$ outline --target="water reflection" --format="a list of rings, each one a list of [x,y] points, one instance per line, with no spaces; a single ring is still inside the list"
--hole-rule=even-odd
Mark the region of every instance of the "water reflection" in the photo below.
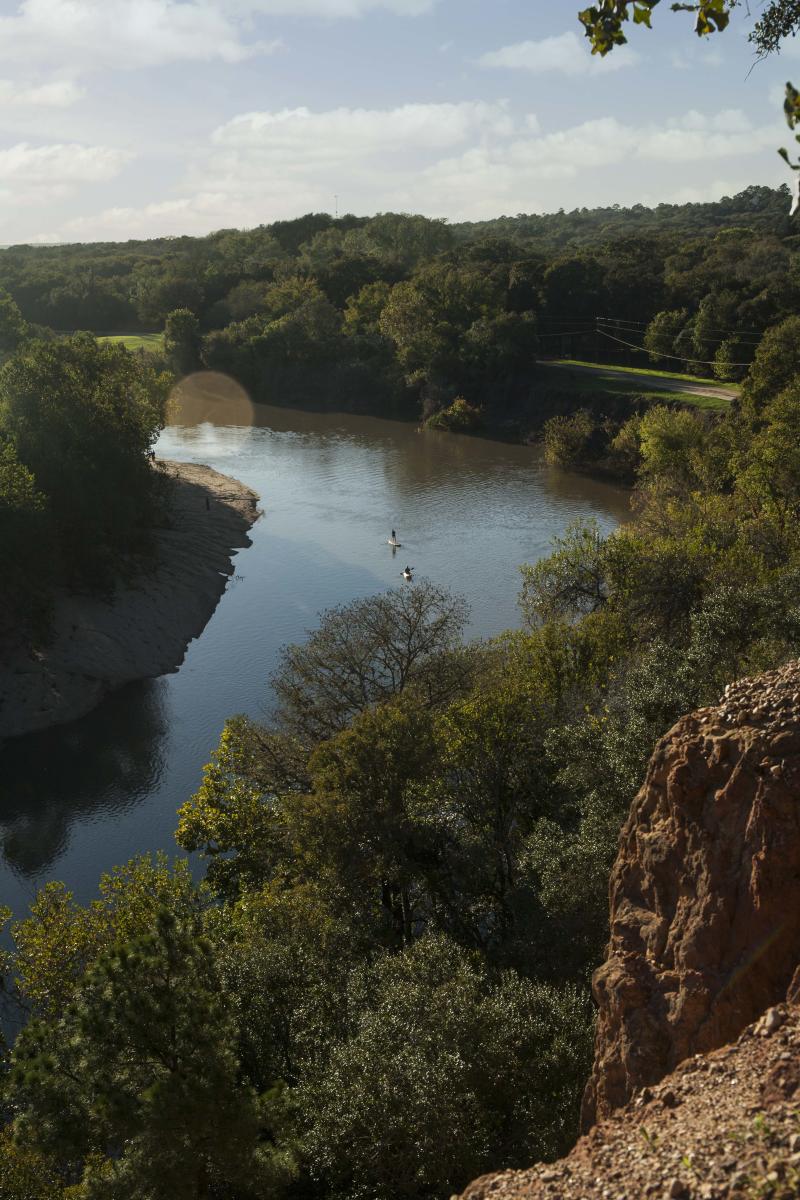
[[[100,707],[78,721],[8,742],[0,751],[0,777],[13,782],[0,796],[0,849],[7,864],[26,877],[39,876],[54,864],[67,847],[73,822],[90,819],[100,809],[107,817],[131,807],[152,791],[162,773],[166,721],[160,680],[132,684],[108,697]]]
[[[228,398],[204,376],[201,387],[183,391],[157,448],[159,456],[206,463],[245,482],[259,493],[264,514],[253,529],[253,545],[238,554],[226,592],[202,636],[191,644],[180,670],[155,682],[129,686],[81,721],[8,744],[0,754],[0,902],[22,912],[34,888],[50,877],[62,878],[83,902],[95,894],[98,875],[137,853],[162,848],[175,853],[176,810],[196,788],[227,716],[240,711],[259,717],[270,704],[268,680],[284,643],[302,639],[322,610],[399,584],[403,563],[414,563],[417,573],[466,596],[472,613],[468,636],[490,636],[518,623],[519,564],[537,560],[572,518],[593,515],[605,531],[614,527],[628,512],[627,494],[612,485],[546,469],[538,449],[446,434],[420,433],[400,421],[304,412],[252,404],[245,395]],[[386,539],[394,527],[403,546],[402,561],[394,557]]]

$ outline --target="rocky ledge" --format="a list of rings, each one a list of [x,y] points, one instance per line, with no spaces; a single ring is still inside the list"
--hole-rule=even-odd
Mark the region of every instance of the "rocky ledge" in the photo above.
[[[735,1044],[707,1054],[692,1056],[658,1086],[645,1088],[626,1106],[582,1138],[567,1158],[519,1172],[510,1171],[476,1180],[464,1194],[463,1200],[718,1200],[796,1200],[800,1193],[800,1006],[783,1004],[774,1007],[741,1034]]]
[[[155,532],[156,550],[153,568],[132,584],[118,587],[111,600],[76,593],[60,594],[55,605],[52,639],[46,648],[34,654],[20,648],[0,664],[0,740],[73,720],[91,710],[108,692],[136,679],[155,677],[178,669],[190,641],[201,633],[215,609],[232,569],[232,552],[251,543],[247,532],[258,517],[258,497],[250,488],[203,465],[162,461],[157,468],[167,472],[175,479],[169,527]]]
[[[606,961],[594,975],[593,990],[599,1008],[594,1067],[584,1098],[582,1125],[588,1132],[561,1162],[483,1177],[467,1189],[464,1200],[639,1200],[644,1197],[762,1200],[800,1200],[800,696],[800,662],[727,688],[721,704],[684,718],[659,742],[623,830],[610,885],[610,939]]]

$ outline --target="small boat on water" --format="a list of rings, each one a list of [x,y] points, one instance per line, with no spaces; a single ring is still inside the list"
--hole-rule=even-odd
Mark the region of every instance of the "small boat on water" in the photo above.
[[[394,549],[401,548],[402,544],[398,541],[390,538],[387,543],[389,545]]]
[[[407,566],[404,570],[402,574],[404,579],[409,581],[413,580],[413,575],[412,573],[414,569],[413,567]]]

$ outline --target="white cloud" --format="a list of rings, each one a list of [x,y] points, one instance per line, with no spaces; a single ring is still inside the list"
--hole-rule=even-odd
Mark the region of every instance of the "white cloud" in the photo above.
[[[67,107],[81,99],[84,94],[84,90],[71,80],[59,80],[37,85],[22,85],[9,79],[0,79],[0,104],[5,108],[18,108]]]
[[[228,8],[246,12],[258,12],[271,15],[320,17],[333,19],[361,17],[372,11],[381,10],[400,16],[417,16],[432,10],[438,0],[222,0]]]
[[[575,32],[570,31],[561,35],[549,37],[538,41],[525,41],[509,45],[482,55],[478,60],[479,65],[489,68],[521,69],[535,73],[556,72],[570,76],[611,73],[635,64],[639,57],[626,45],[603,58],[591,54],[585,39],[580,39]]]
[[[107,147],[60,143],[34,146],[24,141],[0,150],[0,211],[7,226],[9,217],[20,218],[18,214],[50,209],[54,203],[70,197],[80,187],[109,181],[117,175],[130,158],[127,153]]]
[[[336,108],[318,113],[305,108],[243,114],[216,129],[207,147],[200,151],[174,194],[137,207],[118,207],[56,227],[55,236],[74,239],[119,238],[205,232],[222,227],[247,227],[312,210],[333,210],[333,194],[338,192],[340,210],[367,213],[389,209],[420,212],[457,219],[477,219],[508,213],[619,202],[624,204],[676,196],[707,198],[717,195],[722,171],[745,179],[779,182],[781,169],[774,153],[777,128],[752,125],[738,109],[707,115],[691,110],[664,124],[624,122],[614,117],[600,117],[558,130],[543,130],[533,113],[513,118],[505,104],[467,102],[456,104],[409,104],[386,110]]]
[[[17,182],[57,184],[62,183],[99,182],[111,179],[117,175],[131,156],[126,152],[102,146],[87,146],[76,144],[56,144],[35,146],[22,142],[5,149],[0,149],[0,181],[7,183]]]
[[[257,15],[292,17],[356,18],[378,9],[404,16],[414,16],[430,10],[438,0],[21,0],[14,15],[0,17],[0,61],[55,64],[69,62],[72,70],[90,70],[96,67],[126,69],[164,65],[175,62],[220,60],[233,64],[257,54],[270,53],[283,44],[280,39],[265,41],[253,39],[253,18]]]
[[[339,108],[318,113],[304,107],[273,112],[253,112],[238,116],[213,132],[212,143],[218,147],[266,157],[275,164],[288,162],[298,169],[306,171],[324,163],[338,163],[345,159],[364,159],[370,155],[393,155],[405,149],[416,152],[449,148],[475,136],[503,137],[512,133],[514,127],[504,105],[479,102],[464,102],[456,104],[409,104],[387,110]]]
[[[23,0],[15,16],[0,17],[0,61],[58,64],[68,61],[73,70],[98,67],[137,68],[183,61],[220,59],[230,64],[276,48],[277,43],[243,42],[234,11],[228,15],[221,5],[208,0],[177,3],[172,0]]]

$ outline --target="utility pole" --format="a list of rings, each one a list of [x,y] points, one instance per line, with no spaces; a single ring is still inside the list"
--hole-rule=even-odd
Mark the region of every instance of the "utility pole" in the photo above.
[[[334,194],[335,208],[335,219],[338,220],[338,194]]]

